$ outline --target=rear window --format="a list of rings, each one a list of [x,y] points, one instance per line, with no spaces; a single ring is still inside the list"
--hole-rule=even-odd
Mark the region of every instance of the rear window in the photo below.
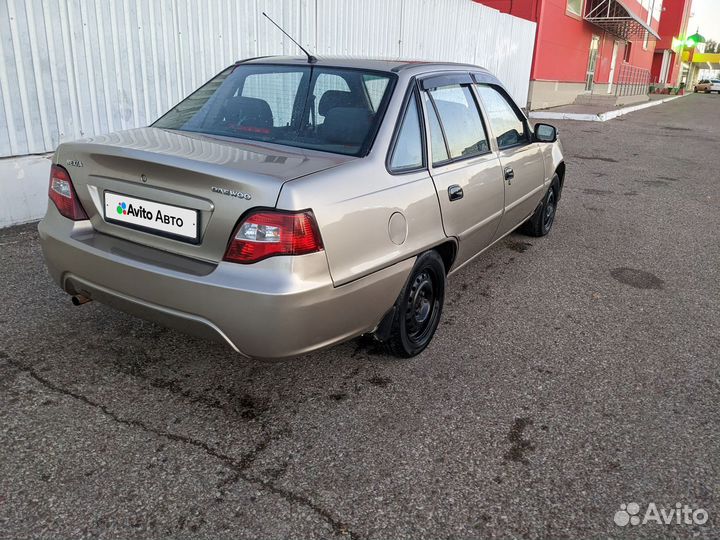
[[[395,81],[395,74],[351,69],[311,66],[252,65],[248,64],[230,67],[203,86],[154,123],[154,127],[247,139],[350,155],[364,155],[368,150],[381,121]]]

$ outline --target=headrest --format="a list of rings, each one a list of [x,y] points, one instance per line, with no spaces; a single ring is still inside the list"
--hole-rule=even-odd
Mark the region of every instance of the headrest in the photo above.
[[[244,126],[250,126],[267,128],[273,126],[273,115],[269,104],[263,99],[240,96],[227,98],[223,111],[226,120]]]
[[[370,128],[372,115],[367,109],[351,107],[335,107],[329,110],[322,125],[322,134],[326,141],[332,144],[337,144],[359,146],[364,142]]]
[[[327,116],[327,114],[331,109],[341,107],[349,108],[352,107],[360,107],[365,108],[366,106],[360,98],[360,96],[348,91],[333,90],[329,90],[324,92],[318,104],[318,113],[323,116]]]

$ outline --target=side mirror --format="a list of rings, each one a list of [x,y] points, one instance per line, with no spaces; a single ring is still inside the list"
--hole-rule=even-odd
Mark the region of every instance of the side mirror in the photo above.
[[[539,142],[554,143],[557,139],[558,131],[553,125],[539,123],[534,126],[535,141]]]

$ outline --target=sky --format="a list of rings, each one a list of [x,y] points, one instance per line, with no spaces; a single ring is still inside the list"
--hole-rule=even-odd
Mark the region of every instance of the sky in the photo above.
[[[720,42],[720,0],[693,0],[691,12],[691,17],[688,29],[688,34],[694,34],[699,27],[699,33],[707,39],[711,39]]]

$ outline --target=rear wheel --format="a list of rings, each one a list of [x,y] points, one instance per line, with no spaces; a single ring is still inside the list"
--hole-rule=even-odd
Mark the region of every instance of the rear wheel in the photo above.
[[[521,232],[530,236],[539,237],[547,235],[550,231],[552,227],[556,213],[557,203],[557,186],[559,185],[558,176],[555,175],[548,191],[530,219],[521,227]]]
[[[394,306],[390,330],[384,345],[387,351],[392,355],[405,358],[415,356],[424,350],[431,341],[438,326],[444,302],[446,277],[444,264],[439,254],[435,251],[429,251],[419,255],[408,280]]]

